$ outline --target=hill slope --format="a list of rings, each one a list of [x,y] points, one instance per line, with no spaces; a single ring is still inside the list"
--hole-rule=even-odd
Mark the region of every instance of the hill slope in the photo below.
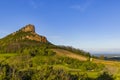
[[[34,25],[29,24],[17,31],[1,39],[0,40],[0,53],[6,53],[4,54],[0,54],[0,79],[3,80],[12,80],[10,79],[17,80],[41,80],[83,80],[94,80],[92,79],[99,80],[97,79],[98,75],[97,74],[104,70],[104,63],[106,66],[110,66],[105,62],[107,61],[103,61],[96,59],[92,60],[94,61],[89,61],[89,60],[91,56],[89,52],[85,52],[82,50],[76,49],[71,47],[59,46],[54,45],[49,42],[46,37],[39,35],[35,32],[35,28]],[[113,68],[113,67],[114,66],[110,67]],[[89,73],[90,75],[90,76],[88,75]],[[91,75],[92,73],[92,77]]]
[[[115,76],[115,80],[120,80],[120,62],[119,61],[115,61],[103,60],[93,58],[91,62],[97,64],[103,64],[105,68],[104,69],[103,71],[107,71],[109,73],[114,75]],[[60,56],[64,56],[68,57],[82,61],[86,61],[89,59],[85,56],[79,55],[69,51],[61,49],[51,49],[56,52],[56,54]],[[92,73],[93,72],[89,73],[92,74]],[[90,66],[89,64],[88,66]],[[112,78],[111,80],[113,80]],[[94,75],[95,75],[95,74],[94,73]],[[105,74],[104,73],[104,75],[105,75]]]
[[[77,59],[81,61],[87,61],[89,59],[87,57],[73,53],[69,51],[61,49],[51,49],[59,55],[62,56],[66,56],[72,58]]]
[[[44,36],[39,35],[35,32],[35,28],[34,25],[29,24],[24,27],[15,32],[12,33],[1,39],[0,40],[0,52],[15,52],[22,48],[26,47],[39,46],[42,44],[46,44],[49,43],[46,37]]]
[[[44,43],[48,42],[46,38],[46,37],[39,35],[35,32],[35,28],[34,25],[28,24],[30,25],[27,25],[19,30],[10,34],[7,36],[1,39],[0,40],[1,45],[2,44],[6,43],[19,42],[23,41],[28,40],[39,42],[43,42]]]

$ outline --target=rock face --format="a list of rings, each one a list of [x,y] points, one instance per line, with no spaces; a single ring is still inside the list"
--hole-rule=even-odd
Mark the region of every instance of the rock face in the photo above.
[[[35,26],[31,24],[29,24],[27,25],[19,30],[19,31],[13,33],[13,35],[15,35],[19,33],[20,32],[24,32],[26,34],[27,32],[28,35],[24,35],[20,37],[22,38],[19,39],[24,40],[25,39],[32,40],[40,42],[47,43],[48,42],[46,37],[44,36],[38,35],[35,31]],[[28,34],[28,33],[29,33],[30,34]]]
[[[15,32],[12,33],[0,39],[0,53],[8,53],[6,52],[11,53],[15,53],[19,51],[23,50],[23,48],[35,47],[35,46],[39,47],[43,44],[49,45],[50,44],[51,44],[47,39],[45,36],[40,35],[35,32],[35,28],[34,25],[28,24],[30,25],[27,25],[24,27]]]
[[[21,29],[22,31],[27,32],[31,32],[35,33],[35,29],[34,25],[30,24],[27,25]]]
[[[23,39],[27,39],[36,41],[46,43],[47,41],[46,37],[42,36],[39,35],[35,33],[35,34],[28,36],[28,35],[23,38]]]

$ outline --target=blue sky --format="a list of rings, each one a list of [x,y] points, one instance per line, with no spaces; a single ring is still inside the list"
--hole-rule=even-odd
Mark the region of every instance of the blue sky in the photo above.
[[[34,24],[36,27],[36,32],[42,35],[47,36],[48,40],[55,44],[60,45],[67,45],[86,50],[87,51],[93,52],[108,51],[120,51],[120,0],[0,0],[0,38],[1,38],[8,34],[13,32],[26,25],[27,24]]]

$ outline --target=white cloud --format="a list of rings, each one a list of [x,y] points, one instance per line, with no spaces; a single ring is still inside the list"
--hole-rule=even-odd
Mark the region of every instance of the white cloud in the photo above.
[[[86,11],[89,6],[91,5],[93,0],[86,0],[84,3],[80,4],[75,4],[71,6],[70,7],[70,8],[78,10],[82,12]]]

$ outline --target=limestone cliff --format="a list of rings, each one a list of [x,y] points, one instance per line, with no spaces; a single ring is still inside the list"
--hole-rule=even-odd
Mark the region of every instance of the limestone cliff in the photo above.
[[[14,52],[22,50],[24,48],[31,47],[35,47],[35,46],[39,47],[43,44],[44,45],[51,45],[51,44],[47,39],[45,36],[40,35],[35,32],[35,26],[31,24],[29,24],[25,26],[20,29],[19,30],[8,35],[3,38],[0,39],[0,51],[4,53],[5,52]]]
[[[35,26],[31,24],[29,24],[27,25],[19,30],[19,31],[26,32],[30,32],[31,35],[28,34],[28,35],[22,37],[22,39],[26,39],[33,40],[46,43],[47,41],[46,37],[44,36],[38,35],[35,31]]]
[[[13,33],[12,32],[13,37],[17,36],[18,37],[14,40],[16,41],[25,40],[25,39],[32,40],[45,43],[48,42],[46,37],[44,36],[38,35],[35,31],[35,26],[31,24],[29,24],[24,27]]]
[[[35,33],[35,26],[31,24],[29,24],[27,25],[21,29],[22,31],[27,32],[31,32]]]

